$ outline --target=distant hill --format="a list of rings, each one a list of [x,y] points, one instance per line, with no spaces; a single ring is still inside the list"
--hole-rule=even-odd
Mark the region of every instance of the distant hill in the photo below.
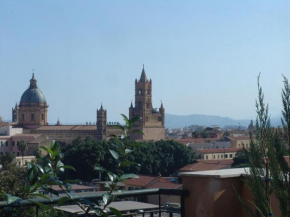
[[[195,125],[204,125],[202,126],[218,125],[221,127],[223,127],[227,125],[234,125],[238,126],[240,124],[241,126],[248,127],[250,120],[248,119],[236,120],[228,117],[224,117],[211,115],[200,115],[196,114],[186,115],[179,115],[165,114],[165,124],[166,128],[181,128],[186,126]],[[281,125],[280,122],[280,117],[276,117],[270,120],[273,126],[276,126]]]

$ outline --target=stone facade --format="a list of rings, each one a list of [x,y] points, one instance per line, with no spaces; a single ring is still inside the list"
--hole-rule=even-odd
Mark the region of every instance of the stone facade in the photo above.
[[[15,108],[12,108],[12,114],[13,122],[17,123],[17,126],[20,126],[24,128],[24,133],[29,134],[42,134],[46,139],[62,142],[67,144],[72,142],[75,138],[80,138],[83,140],[88,136],[98,140],[110,139],[107,136],[113,134],[120,136],[122,132],[118,129],[107,124],[107,111],[102,106],[97,112],[97,125],[61,125],[59,121],[56,125],[48,125],[47,120],[48,106],[45,98],[42,92],[37,88],[37,80],[35,79],[33,74],[29,87],[22,95],[19,106],[16,104]],[[147,79],[143,65],[141,77],[139,81],[135,80],[135,106],[134,108],[132,102],[129,111],[129,118],[140,117],[140,119],[133,128],[136,129],[141,130],[146,134],[144,135],[139,134],[133,139],[144,140],[157,140],[164,139],[165,137],[164,117],[165,113],[162,103],[158,111],[152,107],[152,81]]]
[[[107,133],[107,111],[103,109],[103,108],[102,104],[100,110],[97,110],[97,138],[98,140],[102,140],[106,139]]]
[[[43,94],[38,88],[37,84],[37,80],[34,77],[34,73],[33,76],[31,80],[30,81],[30,85],[28,89],[24,92],[21,98],[19,106],[17,108],[17,103],[14,109],[12,109],[12,114],[13,122],[17,122],[20,125],[47,125],[47,116],[48,110],[47,112],[48,107],[47,103]]]
[[[129,118],[140,117],[140,118],[136,123],[134,127],[136,129],[143,131],[145,135],[139,134],[135,134],[135,139],[144,140],[158,140],[165,139],[165,130],[164,123],[165,111],[162,102],[159,110],[154,109],[152,105],[152,79],[148,80],[145,72],[144,65],[139,81],[135,80],[135,106],[131,103],[129,110]]]

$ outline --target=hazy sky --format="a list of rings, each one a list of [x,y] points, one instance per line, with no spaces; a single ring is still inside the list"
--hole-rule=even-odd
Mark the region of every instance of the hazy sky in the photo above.
[[[139,77],[144,63],[147,76],[153,80],[153,107],[159,107],[162,99],[166,113],[183,115],[190,114],[202,114],[226,116],[238,119],[255,118],[255,100],[257,96],[256,76],[262,71],[261,83],[264,89],[266,101],[270,103],[270,113],[274,116],[280,114],[281,105],[280,94],[282,86],[282,73],[290,78],[290,1],[258,1],[248,0],[238,1],[234,0],[228,1],[186,1],[154,0],[150,1],[120,0],[112,1],[82,0],[52,0],[48,1],[30,0],[0,0],[0,73],[1,89],[0,114],[6,119],[11,119],[11,107],[20,101],[22,93],[28,88],[33,68],[40,89],[44,94],[49,105],[48,123],[55,124],[59,116],[61,123],[83,123],[96,120],[96,110],[102,104],[108,111],[108,121],[121,121],[120,113],[128,114],[128,108],[134,97],[134,80]]]

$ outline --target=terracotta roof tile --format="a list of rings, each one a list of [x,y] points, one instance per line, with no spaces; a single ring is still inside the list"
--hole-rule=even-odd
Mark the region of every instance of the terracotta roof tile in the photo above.
[[[143,187],[154,180],[158,178],[159,177],[147,176],[139,175],[138,174],[139,178],[135,178],[126,180],[126,185],[133,185]]]
[[[157,188],[170,189],[177,189],[182,188],[182,185],[180,184],[178,184],[170,182],[158,182],[160,181],[157,182],[147,188],[150,189]]]
[[[233,160],[198,160],[198,162],[193,164],[188,165],[178,170],[181,172],[190,171],[202,171],[213,170],[217,170],[231,168],[231,164],[233,163]]]

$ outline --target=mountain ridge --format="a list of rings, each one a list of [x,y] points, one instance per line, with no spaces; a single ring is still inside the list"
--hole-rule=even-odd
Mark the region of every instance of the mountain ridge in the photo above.
[[[205,126],[218,125],[221,127],[223,127],[227,125],[234,125],[238,126],[238,125],[246,127],[250,124],[251,119],[235,119],[227,117],[224,117],[216,115],[203,115],[199,114],[181,115],[165,114],[165,124],[166,128],[180,128],[192,125],[198,125]],[[271,118],[271,122],[273,126],[277,126],[281,125],[280,118],[281,117],[274,117],[276,118]]]

